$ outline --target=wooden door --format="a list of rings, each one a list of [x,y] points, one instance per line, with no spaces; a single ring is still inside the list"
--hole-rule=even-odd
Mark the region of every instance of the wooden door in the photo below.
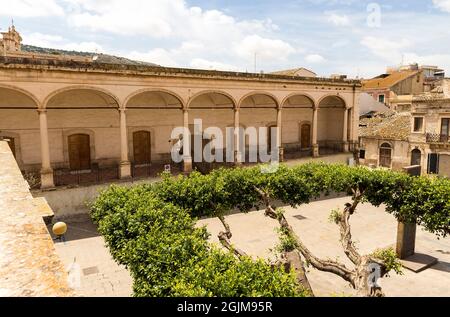
[[[151,136],[150,132],[146,131],[138,131],[133,133],[133,139],[134,159],[134,163],[137,165],[151,164]]]
[[[91,169],[91,164],[90,141],[90,136],[85,134],[77,134],[69,136],[68,141],[69,161],[71,170],[87,170]]]
[[[380,149],[380,156],[379,158],[381,167],[391,168],[392,158],[392,149],[389,144],[383,144]]]
[[[301,127],[301,148],[304,149],[311,148],[311,125],[309,124],[303,124]]]

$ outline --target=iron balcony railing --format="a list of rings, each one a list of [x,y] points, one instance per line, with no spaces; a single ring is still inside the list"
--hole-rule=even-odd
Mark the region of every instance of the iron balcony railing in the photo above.
[[[448,135],[439,134],[435,133],[427,133],[426,136],[427,143],[450,143],[450,136]]]

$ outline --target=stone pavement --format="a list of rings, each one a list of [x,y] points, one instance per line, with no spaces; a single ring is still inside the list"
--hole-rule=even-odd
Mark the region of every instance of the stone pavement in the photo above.
[[[439,259],[439,263],[433,267],[417,274],[405,269],[404,275],[400,276],[393,273],[389,278],[381,279],[381,284],[387,296],[411,296],[415,297],[426,296],[450,296],[450,238],[440,239],[431,234],[419,229],[417,235],[417,252],[433,256]],[[328,220],[331,210],[342,207],[351,199],[344,197],[328,200],[324,200],[305,205],[297,209],[285,207],[287,218],[290,223],[299,236],[315,255],[321,258],[338,259],[351,268],[351,262],[346,258],[339,241],[339,228]],[[277,222],[265,217],[263,211],[258,211],[247,214],[236,214],[226,218],[233,234],[232,243],[252,256],[270,258],[274,258],[274,253],[269,250],[278,244],[276,229]],[[379,248],[387,247],[395,244],[397,225],[395,218],[385,212],[383,207],[378,208],[366,204],[360,206],[357,212],[351,219],[352,231],[354,239],[361,253],[367,254]],[[332,274],[308,268],[308,277],[316,296],[351,296],[355,293],[344,280]],[[206,225],[212,235],[211,240],[218,244],[217,234],[223,229],[220,222],[216,219],[200,220],[199,225]]]
[[[132,292],[132,281],[127,271],[113,262],[102,238],[98,236],[94,226],[86,215],[69,221],[69,230],[66,243],[56,243],[56,249],[66,266],[70,266],[75,257],[82,270],[81,283],[81,293],[87,296],[130,296]],[[440,262],[433,267],[417,274],[405,269],[402,277],[394,274],[382,280],[381,284],[388,296],[450,296],[450,238],[438,240],[435,236],[419,229],[417,240],[417,251],[438,258]],[[297,209],[286,207],[287,217],[291,224],[313,253],[322,258],[336,258],[351,267],[350,263],[343,252],[339,242],[339,231],[337,226],[328,221],[329,212],[335,208],[342,208],[349,198],[342,197],[310,203]],[[232,242],[251,255],[257,257],[273,257],[274,253],[269,250],[277,244],[276,222],[263,216],[263,210],[246,214],[236,214],[226,217],[233,233]],[[353,237],[362,253],[370,253],[375,249],[389,246],[395,244],[397,224],[394,218],[385,212],[383,208],[377,208],[370,205],[361,205],[351,220]],[[332,274],[308,268],[308,278],[317,296],[351,296],[356,293],[340,278]],[[222,228],[218,219],[204,219],[199,221],[199,225],[206,225],[212,235],[211,240],[218,244],[217,235]]]
[[[105,245],[104,240],[97,232],[95,225],[92,223],[88,215],[81,215],[67,221],[68,227],[68,231],[65,242],[57,242],[55,246],[58,254],[62,260],[67,270],[74,267],[73,265],[74,261],[79,269],[80,280],[77,286],[77,290],[82,296],[91,297],[129,297],[132,293],[132,280],[127,270],[114,262],[108,250]]]

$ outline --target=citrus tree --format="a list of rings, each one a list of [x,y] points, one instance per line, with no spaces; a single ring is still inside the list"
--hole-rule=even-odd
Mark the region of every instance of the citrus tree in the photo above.
[[[311,163],[292,168],[281,166],[276,173],[265,174],[260,167],[216,170],[206,176],[195,172],[188,177],[173,177],[166,175],[160,183],[126,188],[114,186],[102,193],[91,209],[92,215],[116,260],[129,268],[134,280],[134,291],[137,296],[305,296],[313,295],[304,268],[305,262],[319,270],[333,273],[347,281],[363,296],[384,296],[383,291],[373,279],[375,269],[381,278],[392,270],[400,274],[401,267],[393,250],[376,250],[371,254],[360,254],[353,241],[350,220],[362,202],[368,202],[375,206],[386,205],[386,211],[394,215],[399,221],[415,223],[443,238],[450,233],[450,180],[438,178],[411,177],[406,174],[380,170],[370,170],[363,167],[353,168],[341,165],[330,165],[319,163]],[[324,194],[347,192],[352,200],[340,210],[331,211],[330,219],[338,225],[344,252],[353,264],[351,268],[336,261],[316,257],[292,228],[284,215],[284,210],[273,207],[273,201],[280,201],[293,207],[308,203]],[[231,210],[238,209],[244,212],[265,208],[265,214],[279,223],[280,243],[277,249],[281,254],[280,261],[273,263],[263,260],[254,260],[242,250],[232,244],[232,231],[225,218]],[[218,217],[225,228],[217,237],[227,252],[209,243],[207,229],[194,227],[198,217]]]

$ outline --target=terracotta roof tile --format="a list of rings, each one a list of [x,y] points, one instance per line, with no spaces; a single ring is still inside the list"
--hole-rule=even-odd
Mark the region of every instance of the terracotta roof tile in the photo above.
[[[373,137],[381,139],[387,139],[394,140],[407,141],[411,132],[411,113],[398,113],[391,111],[381,113],[374,117],[360,120],[360,125],[359,132],[360,136],[365,137]]]
[[[390,88],[400,82],[418,73],[418,71],[396,71],[398,72],[394,72],[388,76],[383,78],[376,78],[368,80],[363,81],[363,90],[366,89],[386,89]]]

